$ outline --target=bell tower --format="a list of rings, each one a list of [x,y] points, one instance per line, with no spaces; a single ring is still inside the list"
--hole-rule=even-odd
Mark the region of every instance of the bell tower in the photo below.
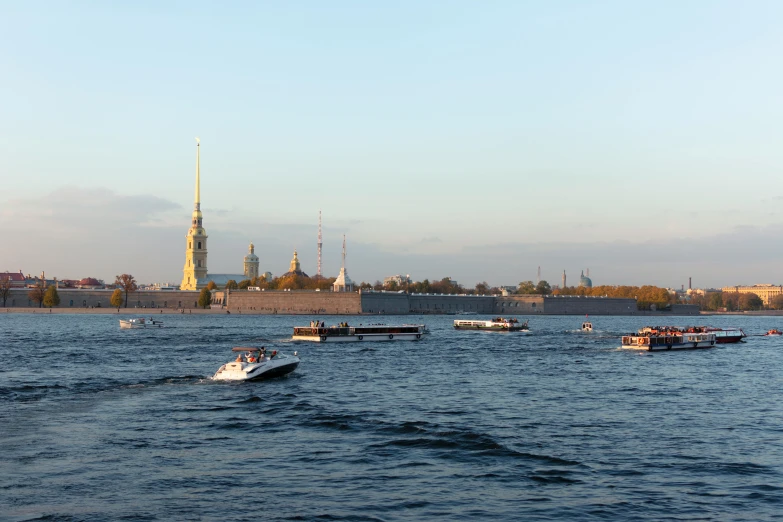
[[[186,236],[186,258],[183,270],[183,278],[180,288],[182,290],[197,290],[207,285],[207,236],[202,224],[202,214],[200,208],[200,140],[196,137],[197,147],[197,160],[195,194],[194,210],[192,214],[191,226]]]

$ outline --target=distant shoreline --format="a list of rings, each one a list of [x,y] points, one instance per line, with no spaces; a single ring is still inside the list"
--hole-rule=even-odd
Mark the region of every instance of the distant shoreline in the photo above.
[[[376,314],[368,313],[346,314],[315,314],[311,312],[283,312],[271,313],[267,311],[259,310],[196,309],[187,309],[183,310],[155,308],[121,308],[120,310],[107,308],[54,308],[6,307],[0,309],[0,314],[24,314],[47,315],[63,314],[92,315],[145,316],[174,315],[254,315],[304,316],[327,315],[365,315],[369,316],[388,315],[455,315],[438,313],[420,314],[415,313],[401,314]],[[724,312],[702,311],[699,316],[686,314],[677,314],[666,312],[637,311],[629,314],[588,314],[593,317],[613,317],[617,316],[630,317],[659,317],[663,316],[684,317],[719,316],[768,316],[772,317],[783,316],[783,310],[762,310],[764,311],[740,312]],[[573,317],[580,314],[528,314],[523,313],[511,314],[506,313],[510,316],[554,316]]]

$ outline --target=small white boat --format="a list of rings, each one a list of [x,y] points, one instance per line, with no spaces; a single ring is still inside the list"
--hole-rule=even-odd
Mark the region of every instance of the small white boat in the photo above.
[[[581,327],[582,331],[587,332],[592,332],[593,330],[593,326],[591,322],[583,322]]]
[[[159,328],[164,326],[162,321],[155,320],[152,318],[147,319],[145,318],[131,318],[133,319],[120,320],[120,328],[123,329],[153,328]]]
[[[242,347],[236,347],[231,351],[240,352],[234,361],[222,365],[214,375],[212,380],[243,381],[251,381],[282,376],[294,371],[300,362],[296,352],[291,356],[275,351],[268,355],[265,349]]]

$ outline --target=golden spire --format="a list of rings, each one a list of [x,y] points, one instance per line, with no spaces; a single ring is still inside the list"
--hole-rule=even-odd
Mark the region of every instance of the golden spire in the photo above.
[[[200,210],[200,140],[197,136],[195,139],[197,143],[197,159],[196,178],[194,210]]]

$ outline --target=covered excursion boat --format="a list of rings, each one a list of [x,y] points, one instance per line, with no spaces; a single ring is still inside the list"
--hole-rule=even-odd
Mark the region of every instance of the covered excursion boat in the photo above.
[[[497,317],[489,321],[473,320],[454,320],[454,328],[460,330],[475,330],[498,331],[529,331],[528,322],[521,323],[515,318],[507,318]]]
[[[337,326],[323,326],[295,327],[292,340],[297,341],[324,342],[358,342],[391,341],[403,340],[410,341],[420,340],[426,332],[426,325],[389,325],[381,324],[361,325],[353,327],[344,322]]]
[[[708,348],[713,347],[716,343],[716,337],[715,333],[707,332],[691,332],[684,329],[674,327],[652,328],[648,327],[640,330],[637,335],[622,336],[622,348],[637,349],[652,351],[679,349],[685,349]]]

